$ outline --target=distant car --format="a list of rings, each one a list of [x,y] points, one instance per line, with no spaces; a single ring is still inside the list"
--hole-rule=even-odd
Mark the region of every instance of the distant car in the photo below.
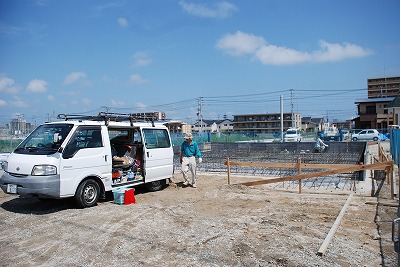
[[[345,140],[350,138],[350,131],[346,129],[342,130],[341,133],[344,141]]]
[[[360,132],[352,134],[352,139],[353,141],[364,140],[369,140],[378,141],[380,136],[380,133],[375,129],[364,129],[366,130],[361,130]]]
[[[301,133],[300,135],[300,130],[297,128],[289,128],[286,132],[284,137],[284,141],[287,142],[300,142],[302,138]]]

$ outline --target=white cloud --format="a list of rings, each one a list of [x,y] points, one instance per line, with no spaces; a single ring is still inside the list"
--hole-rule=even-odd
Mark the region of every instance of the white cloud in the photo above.
[[[48,95],[47,98],[48,101],[54,101],[55,99],[56,98],[52,95]]]
[[[26,89],[31,92],[36,93],[42,93],[47,91],[47,88],[48,84],[46,81],[39,79],[34,79],[30,81]]]
[[[23,108],[28,106],[28,104],[24,101],[18,97],[15,96],[13,100],[10,101],[10,104],[15,107],[18,107]]]
[[[15,85],[15,80],[12,79],[4,75],[0,75],[0,92],[3,92],[13,94],[17,93],[20,89],[20,86]]]
[[[219,40],[216,47],[223,50],[227,53],[235,56],[239,56],[245,54],[249,54],[253,53],[266,44],[264,38],[256,36],[252,34],[248,34],[239,31],[234,34],[228,34],[223,37]]]
[[[134,74],[130,76],[130,81],[134,83],[135,84],[140,84],[147,83],[148,81],[143,79],[140,75],[136,74]]]
[[[125,105],[124,101],[117,100],[113,99],[111,99],[111,106],[116,107],[120,107]]]
[[[124,2],[122,1],[111,1],[106,3],[95,7],[95,9],[100,10],[102,10],[114,8],[118,8],[124,5]]]
[[[81,79],[86,77],[86,74],[83,72],[73,72],[65,76],[64,80],[64,84],[72,84],[80,80]]]
[[[152,62],[152,60],[146,52],[141,51],[136,53],[135,53],[133,57],[134,63],[134,67],[140,67],[150,65]]]
[[[148,106],[146,104],[139,102],[136,103],[136,108],[140,109],[138,110],[143,110],[147,109]]]
[[[372,53],[372,51],[363,48],[357,45],[349,43],[344,43],[340,44],[336,43],[329,43],[321,39],[319,43],[321,49],[320,51],[316,51],[313,55],[316,61],[337,61],[348,58],[355,57],[363,57]]]
[[[93,102],[89,99],[87,98],[85,98],[83,99],[82,100],[83,105],[88,106]]]
[[[122,17],[121,17],[119,18],[118,19],[118,24],[122,27],[127,27],[128,25],[128,20],[126,18]]]
[[[211,7],[208,6],[204,4],[190,3],[189,3],[185,1],[180,1],[179,4],[184,11],[192,15],[199,16],[199,17],[216,18],[222,19],[223,18],[229,17],[231,16],[233,12],[237,11],[237,7],[234,5],[226,1],[220,1],[216,3]]]
[[[21,34],[26,31],[26,29],[22,27],[13,26],[2,24],[4,23],[0,23],[0,33],[1,35],[12,36],[16,36]]]
[[[278,46],[270,44],[262,37],[261,37],[239,31],[234,34],[228,34],[224,36],[217,42],[216,47],[222,50],[226,53],[233,56],[239,56],[248,55],[266,65],[284,65],[304,63],[330,62],[343,60],[349,58],[355,58],[368,56],[373,52],[355,44],[345,43],[330,43],[321,39],[319,45],[320,49],[315,51],[310,52],[300,51],[282,46]]]
[[[8,105],[6,101],[2,99],[0,99],[0,107],[6,107]]]

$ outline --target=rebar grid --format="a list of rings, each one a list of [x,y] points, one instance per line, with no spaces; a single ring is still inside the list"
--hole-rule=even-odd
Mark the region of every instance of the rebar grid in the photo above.
[[[207,172],[223,174],[227,172],[227,167],[224,163],[228,157],[230,161],[247,162],[268,162],[297,163],[300,159],[302,163],[315,164],[358,164],[362,159],[366,146],[359,142],[331,142],[328,150],[323,153],[313,153],[313,143],[303,143],[291,144],[283,143],[271,144],[261,143],[243,144],[231,143],[213,144],[206,149],[202,151],[203,157],[203,163],[198,165],[197,170],[201,172]],[[360,178],[360,171],[350,173],[331,175],[325,177],[311,178],[302,180],[302,188],[315,189],[315,190],[323,188],[327,189],[344,190],[355,190]],[[298,174],[298,168],[272,168],[260,167],[238,166],[230,166],[230,173],[234,175],[257,177],[278,177],[293,176]],[[296,189],[299,185],[299,181],[290,181],[292,182],[277,183],[272,186],[278,188],[285,188]],[[323,171],[322,169],[302,168],[301,170],[302,174]],[[175,156],[174,164],[177,171],[180,171],[179,156]]]

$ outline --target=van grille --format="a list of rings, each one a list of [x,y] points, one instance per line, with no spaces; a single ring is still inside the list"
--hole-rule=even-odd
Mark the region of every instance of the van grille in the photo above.
[[[14,173],[10,173],[9,171],[9,175],[14,176],[12,177],[24,178],[28,176],[29,175]]]

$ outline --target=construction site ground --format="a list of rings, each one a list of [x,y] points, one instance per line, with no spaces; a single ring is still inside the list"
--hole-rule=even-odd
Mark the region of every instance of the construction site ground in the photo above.
[[[398,198],[391,199],[390,186],[386,181],[374,181],[368,174],[364,182],[359,182],[352,190],[323,187],[305,187],[300,195],[295,187],[271,185],[248,186],[227,184],[227,173],[199,173],[197,188],[183,186],[181,173],[176,172],[166,188],[157,192],[148,192],[138,187],[135,192],[137,204],[119,205],[113,203],[112,195],[93,208],[77,209],[72,199],[43,201],[22,198],[0,192],[0,266],[375,266],[397,266],[397,257],[391,239],[391,221],[397,217]],[[347,200],[352,193],[351,201],[324,255],[318,253],[324,241]],[[377,145],[369,146],[369,157],[376,155]],[[255,179],[234,176],[231,183]],[[384,141],[383,145],[387,150],[390,144]],[[396,167],[396,180],[399,172]]]

